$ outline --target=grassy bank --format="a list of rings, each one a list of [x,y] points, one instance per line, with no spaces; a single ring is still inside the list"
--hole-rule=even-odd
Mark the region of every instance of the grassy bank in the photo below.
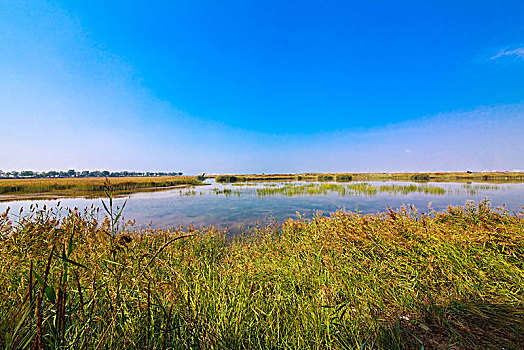
[[[133,232],[117,225],[116,215],[100,224],[94,214],[73,212],[61,221],[53,213],[36,209],[15,223],[10,223],[6,214],[0,217],[0,346],[10,348],[28,347],[32,344],[48,347],[89,348],[203,348],[207,349],[304,348],[410,349],[447,348],[461,349],[495,348],[518,349],[524,344],[524,218],[492,211],[486,203],[450,208],[447,212],[418,217],[413,210],[371,215],[338,212],[329,217],[288,220],[281,227],[260,229],[251,237],[226,241],[225,234],[214,229]]]
[[[217,182],[267,181],[290,180],[335,181],[341,182],[350,181],[439,181],[476,182],[524,182],[524,173],[507,173],[499,172],[479,173],[457,172],[440,172],[438,173],[337,173],[330,173],[316,174],[312,173],[294,174],[231,175],[220,175],[215,178]]]
[[[303,180],[318,180],[318,175],[286,174],[264,174],[258,175],[254,174],[252,175],[219,175],[215,177],[215,182],[230,183],[238,182],[257,181],[282,181]]]
[[[468,182],[472,181],[477,182],[483,182],[487,181],[492,182],[520,182],[524,181],[524,173],[489,172],[485,173],[452,172],[451,172],[438,172],[434,173],[353,173],[345,174],[351,176],[355,180],[397,180],[401,181],[405,180],[426,181],[449,181]]]
[[[105,178],[58,178],[56,179],[0,179],[0,200],[3,198],[11,198],[14,196],[28,196],[33,198],[39,195],[68,196],[87,196],[100,194],[104,194],[105,184]],[[139,190],[163,188],[182,185],[190,185],[202,183],[197,178],[186,176],[171,176],[169,177],[130,177],[112,178],[111,182],[115,192],[123,194]]]

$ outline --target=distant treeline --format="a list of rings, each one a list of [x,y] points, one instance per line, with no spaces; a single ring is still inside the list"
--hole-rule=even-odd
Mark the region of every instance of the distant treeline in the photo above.
[[[73,169],[66,171],[55,171],[41,172],[28,170],[20,171],[11,171],[5,172],[0,169],[0,178],[73,178],[96,177],[132,177],[155,176],[181,176],[183,172],[139,172],[129,171],[111,172],[106,170],[100,171],[99,170],[91,171],[86,170],[82,171],[77,171]]]

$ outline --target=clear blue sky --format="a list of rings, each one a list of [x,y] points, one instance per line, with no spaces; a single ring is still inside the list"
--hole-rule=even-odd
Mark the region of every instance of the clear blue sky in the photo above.
[[[180,170],[187,173],[208,172],[390,171],[524,169],[524,1],[358,1],[174,1],[113,2],[103,1],[0,1],[0,120],[1,126],[0,170],[36,169]]]

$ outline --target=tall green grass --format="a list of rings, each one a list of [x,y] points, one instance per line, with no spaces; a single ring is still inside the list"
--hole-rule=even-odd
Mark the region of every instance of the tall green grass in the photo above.
[[[270,196],[274,195],[295,196],[312,195],[310,196],[323,195],[327,195],[331,193],[335,193],[341,196],[352,196],[361,195],[372,196],[378,193],[400,194],[421,193],[435,195],[443,195],[447,193],[446,189],[437,186],[419,185],[412,184],[408,185],[400,185],[394,184],[377,186],[366,183],[340,184],[318,184],[314,183],[306,184],[295,184],[291,183],[280,186],[267,186],[263,188],[258,188],[256,193],[260,196]],[[467,188],[468,193],[477,192],[477,188]]]
[[[435,186],[421,185],[409,184],[411,185],[398,185],[392,184],[394,185],[385,185],[379,186],[378,191],[381,192],[385,192],[393,194],[399,194],[420,193],[436,195],[443,195],[447,193],[446,189],[439,187]]]
[[[289,219],[278,228],[259,228],[250,236],[226,239],[227,233],[211,227],[205,229],[132,231],[118,219],[122,208],[115,209],[110,200],[106,202],[107,217],[100,223],[95,212],[72,210],[67,218],[60,218],[56,211],[34,208],[25,216],[11,221],[5,212],[0,218],[0,347],[12,349],[34,347],[79,349],[148,348],[169,349],[280,349],[289,348],[334,349],[521,348],[524,343],[524,221],[522,217],[492,210],[487,202],[451,208],[446,212],[420,216],[414,208],[386,212],[378,215],[337,212],[328,217]]]

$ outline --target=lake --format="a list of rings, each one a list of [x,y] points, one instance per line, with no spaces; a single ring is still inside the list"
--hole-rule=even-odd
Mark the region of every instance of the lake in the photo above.
[[[127,220],[132,219],[136,221],[135,228],[164,228],[193,225],[196,227],[214,225],[218,227],[229,227],[232,232],[238,232],[240,227],[251,227],[258,221],[261,226],[297,217],[297,212],[310,218],[318,211],[328,214],[337,210],[359,211],[363,213],[375,213],[385,211],[387,205],[396,210],[403,205],[413,204],[420,213],[428,211],[428,203],[435,211],[444,211],[448,205],[464,205],[467,200],[478,202],[485,198],[489,199],[494,208],[505,204],[509,211],[520,211],[519,207],[524,206],[524,183],[489,184],[483,183],[427,183],[405,182],[355,181],[346,183],[324,182],[269,182],[222,184],[216,182],[212,179],[208,179],[205,186],[152,192],[137,193],[115,199],[116,205],[121,205],[127,200],[123,217]],[[26,212],[30,205],[53,207],[60,201],[62,207],[77,208],[81,209],[92,206],[102,208],[100,199],[64,198],[59,200],[26,200],[0,203],[0,212],[11,207],[11,219],[23,208]]]

